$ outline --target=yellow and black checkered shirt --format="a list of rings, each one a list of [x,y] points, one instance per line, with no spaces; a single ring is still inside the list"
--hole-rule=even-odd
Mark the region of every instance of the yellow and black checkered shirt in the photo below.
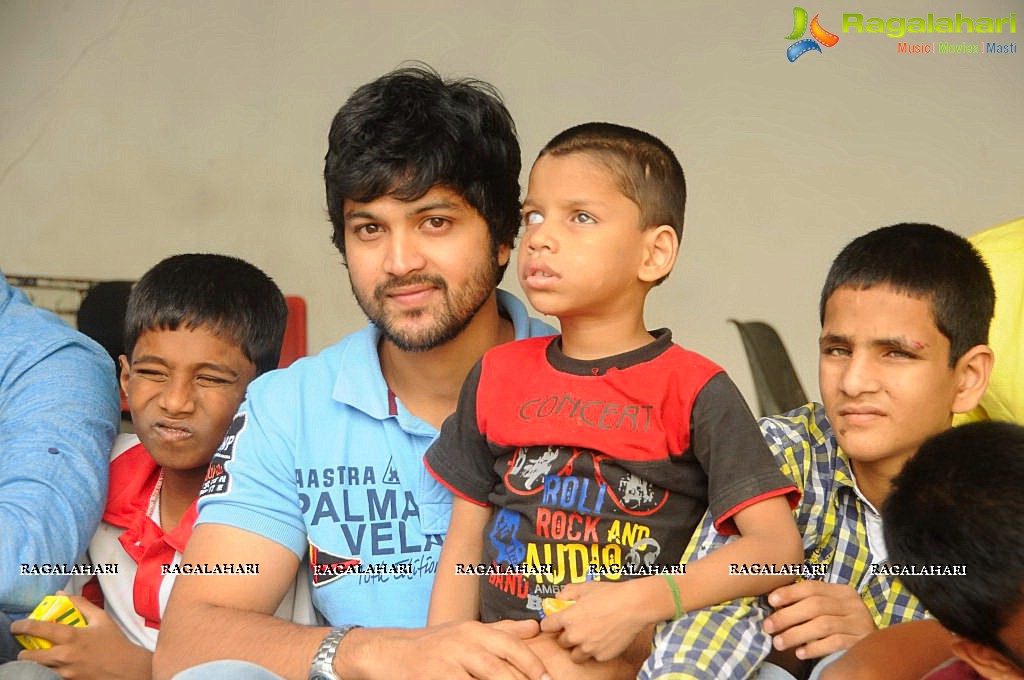
[[[871,565],[880,561],[871,554],[865,515],[870,509],[857,491],[849,460],[838,447],[823,406],[813,402],[782,416],[761,419],[760,426],[781,470],[797,485],[803,495],[794,517],[803,538],[806,566],[822,565],[826,582],[852,585],[857,590],[878,627],[926,617],[926,610],[895,577],[884,573],[872,574]],[[656,634],[654,651],[637,677],[644,679],[673,680],[744,679],[753,676],[771,650],[771,636],[762,631],[762,622],[772,611],[765,598],[742,598],[685,614],[680,619],[663,624]],[[706,515],[684,554],[682,562],[695,561],[732,539],[716,532],[711,518]]]

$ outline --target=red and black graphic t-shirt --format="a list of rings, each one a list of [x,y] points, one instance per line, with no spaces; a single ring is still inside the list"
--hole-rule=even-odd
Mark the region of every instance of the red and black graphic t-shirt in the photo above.
[[[478,504],[495,506],[485,531],[483,563],[497,568],[481,579],[481,618],[486,622],[506,618],[540,618],[541,598],[553,596],[566,584],[591,580],[618,580],[650,574],[652,568],[677,564],[695,527],[709,506],[721,532],[735,531],[731,518],[738,510],[768,497],[798,493],[778,469],[742,396],[722,369],[709,360],[672,343],[669,330],[655,331],[656,340],[638,350],[594,361],[575,360],[562,354],[559,337],[530,339],[498,346],[489,351],[467,377],[456,413],[449,418],[424,458],[432,473],[459,496]]]

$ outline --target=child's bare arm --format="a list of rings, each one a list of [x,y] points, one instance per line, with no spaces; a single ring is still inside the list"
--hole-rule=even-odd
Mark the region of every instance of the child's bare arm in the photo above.
[[[677,577],[683,611],[690,611],[745,596],[761,595],[795,580],[795,575],[747,574],[733,572],[753,571],[741,567],[759,565],[777,565],[781,567],[804,563],[802,540],[785,496],[778,496],[758,502],[737,512],[733,518],[740,536],[700,559],[686,564],[686,574]]]
[[[645,626],[677,616],[675,596],[669,578],[678,590],[679,611],[690,611],[743,596],[762,594],[794,580],[792,575],[735,574],[732,565],[789,565],[803,562],[802,542],[785,497],[774,497],[754,504],[738,512],[733,518],[741,536],[697,561],[687,564],[685,574],[645,577],[620,584],[597,582],[570,585],[561,591],[559,598],[577,600],[574,606],[545,618],[542,622],[542,631],[559,633],[558,641],[562,646],[573,649],[573,660],[592,658],[602,661],[613,658],[623,651]]]
[[[456,621],[475,620],[479,619],[479,576],[457,573],[457,565],[476,565],[482,560],[483,546],[483,533],[492,511],[490,507],[481,506],[456,496],[453,501],[451,519],[439,559],[438,568],[431,595],[428,617],[428,625]]]
[[[918,620],[894,625],[865,637],[842,656],[826,668],[821,677],[830,680],[917,680],[945,661],[953,657],[953,635],[934,620]]]

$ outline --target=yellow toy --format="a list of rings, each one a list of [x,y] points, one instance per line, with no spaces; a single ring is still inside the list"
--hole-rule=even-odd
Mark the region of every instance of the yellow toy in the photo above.
[[[543,598],[541,602],[542,604],[542,609],[545,616],[554,614],[567,608],[576,602],[573,600],[565,600],[554,598]]]
[[[72,603],[69,597],[62,595],[46,596],[27,618],[36,620],[56,622],[77,627],[86,627],[87,623],[84,617]],[[15,636],[22,646],[29,650],[46,649],[52,647],[52,643],[48,640],[34,636],[21,634]]]

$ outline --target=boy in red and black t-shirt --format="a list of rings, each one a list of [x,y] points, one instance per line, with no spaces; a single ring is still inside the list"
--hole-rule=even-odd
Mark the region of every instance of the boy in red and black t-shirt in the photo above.
[[[685,182],[681,166],[668,146],[646,132],[608,123],[588,123],[560,133],[543,149],[530,174],[518,271],[523,288],[536,310],[559,318],[562,335],[500,345],[487,353],[466,379],[457,409],[426,456],[427,467],[457,495],[431,599],[430,623],[464,619],[538,618],[547,595],[576,604],[544,618],[542,624],[577,661],[614,659],[654,623],[737,596],[759,594],[794,580],[792,566],[802,560],[802,545],[789,509],[796,500],[795,487],[779,472],[740,393],[718,365],[673,343],[668,329],[648,332],[642,318],[646,294],[669,274],[676,259],[683,221]],[[741,534],[741,538],[704,559],[681,568],[677,563],[695,527],[709,506],[721,530]]]

